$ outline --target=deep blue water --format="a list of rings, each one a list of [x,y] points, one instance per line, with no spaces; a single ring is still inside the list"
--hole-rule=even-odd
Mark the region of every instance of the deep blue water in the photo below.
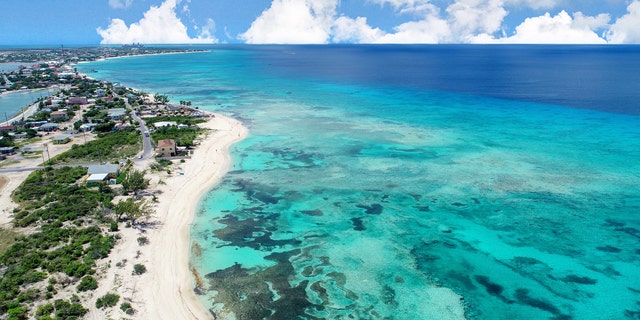
[[[250,137],[233,147],[234,164],[231,172],[204,198],[192,229],[193,246],[203,248],[191,261],[210,284],[202,301],[218,315],[231,310],[238,319],[350,318],[355,319],[455,319],[458,306],[469,319],[636,319],[640,313],[639,240],[640,236],[640,117],[639,46],[216,46],[211,52],[118,59],[79,65],[80,70],[98,69],[93,75],[150,92],[169,94],[174,101],[191,100],[195,106],[239,117],[250,129]]]

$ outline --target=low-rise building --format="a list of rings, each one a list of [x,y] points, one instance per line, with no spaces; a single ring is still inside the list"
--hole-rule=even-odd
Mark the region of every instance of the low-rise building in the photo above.
[[[159,122],[155,122],[154,125],[155,128],[168,127],[172,127],[177,126],[177,122],[173,121],[161,121]]]
[[[51,121],[58,122],[65,121],[69,118],[67,113],[63,111],[55,111],[50,114],[51,120]]]
[[[68,136],[55,136],[57,137],[53,137],[52,140],[54,144],[65,144],[71,141],[71,138]]]
[[[106,174],[108,178],[117,178],[119,174],[119,165],[117,164],[103,164],[101,165],[89,165],[87,166],[88,172],[86,172],[90,175],[99,174]]]
[[[38,131],[50,132],[55,131],[59,129],[59,125],[55,123],[46,123],[44,124],[43,124],[38,127]]]
[[[162,139],[164,140],[159,140],[157,144],[156,151],[157,155],[161,157],[171,157],[176,155],[176,145],[174,140],[172,139]]]
[[[122,108],[114,108],[108,110],[108,115],[111,120],[119,120],[123,118],[126,114],[126,109]]]
[[[88,104],[88,101],[86,97],[72,97],[67,100],[67,104],[70,105],[83,105]]]

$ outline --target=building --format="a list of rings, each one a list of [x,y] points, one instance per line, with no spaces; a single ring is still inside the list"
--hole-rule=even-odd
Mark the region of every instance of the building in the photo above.
[[[119,165],[117,164],[104,164],[102,165],[89,165],[87,166],[88,172],[86,172],[90,175],[100,175],[105,174],[109,178],[117,178],[119,174]]]
[[[126,114],[126,109],[122,108],[114,108],[108,110],[108,115],[111,120],[119,120],[123,118]]]
[[[84,123],[86,124],[82,124],[79,128],[80,133],[81,132],[85,132],[93,130],[93,128],[98,124],[92,123]]]
[[[162,121],[154,123],[154,127],[156,128],[167,127],[173,127],[177,126],[177,122],[173,121]]]
[[[162,139],[164,140],[159,140],[157,144],[156,151],[157,155],[161,157],[171,157],[176,155],[176,145],[174,140],[172,139]]]
[[[62,111],[55,111],[50,114],[51,120],[51,121],[58,122],[64,121],[68,120],[68,115],[66,112]]]
[[[99,183],[107,180],[108,178],[108,174],[103,173],[101,174],[91,174],[85,181],[86,184],[97,183]]]
[[[16,131],[16,126],[10,125],[6,125],[8,126],[0,126],[0,132],[11,132]]]
[[[53,137],[52,140],[54,144],[65,144],[71,141],[71,138],[68,136],[55,136],[57,137]]]
[[[12,155],[16,153],[17,147],[11,146],[13,147],[4,147],[0,148],[0,154],[5,155]]]
[[[48,132],[55,131],[59,129],[59,125],[55,123],[44,123],[46,124],[42,124],[38,129],[38,131],[43,131]]]
[[[67,100],[67,104],[70,105],[83,105],[88,104],[88,101],[86,97],[72,97]]]

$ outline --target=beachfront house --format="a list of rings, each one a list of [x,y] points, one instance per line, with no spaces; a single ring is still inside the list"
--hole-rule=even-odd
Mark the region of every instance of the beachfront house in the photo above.
[[[176,145],[174,140],[172,139],[164,139],[158,141],[156,149],[156,152],[159,157],[171,157],[176,155]]]
[[[154,123],[154,127],[156,128],[167,127],[173,127],[177,126],[177,122],[173,121],[162,121]]]

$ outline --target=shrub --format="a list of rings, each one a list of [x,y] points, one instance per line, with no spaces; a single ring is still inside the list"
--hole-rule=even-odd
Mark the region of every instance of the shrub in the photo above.
[[[94,290],[98,288],[98,284],[96,280],[96,279],[91,276],[84,276],[81,280],[80,284],[77,286],[77,290],[81,292],[92,290]]]
[[[142,237],[138,237],[137,240],[140,246],[145,245],[149,243],[149,241],[147,237],[141,236]]]
[[[88,312],[88,310],[84,308],[81,304],[77,303],[71,303],[67,301],[61,300],[55,300],[54,304],[56,312],[55,313],[56,319],[78,319]]]
[[[115,232],[119,230],[118,225],[119,224],[115,221],[113,219],[110,223],[110,230],[111,232]]]
[[[136,275],[140,275],[146,272],[146,267],[144,265],[140,264],[135,264],[133,274]]]
[[[96,308],[101,308],[112,307],[116,305],[119,300],[120,296],[116,294],[110,293],[108,293],[102,297],[97,299],[95,304]]]
[[[51,303],[40,306],[36,311],[36,316],[40,316],[39,317],[43,316],[47,316],[52,315],[50,314],[54,312],[54,307]]]
[[[129,302],[124,302],[120,305],[120,309],[127,314],[130,315],[134,314],[135,311],[134,310]]]

